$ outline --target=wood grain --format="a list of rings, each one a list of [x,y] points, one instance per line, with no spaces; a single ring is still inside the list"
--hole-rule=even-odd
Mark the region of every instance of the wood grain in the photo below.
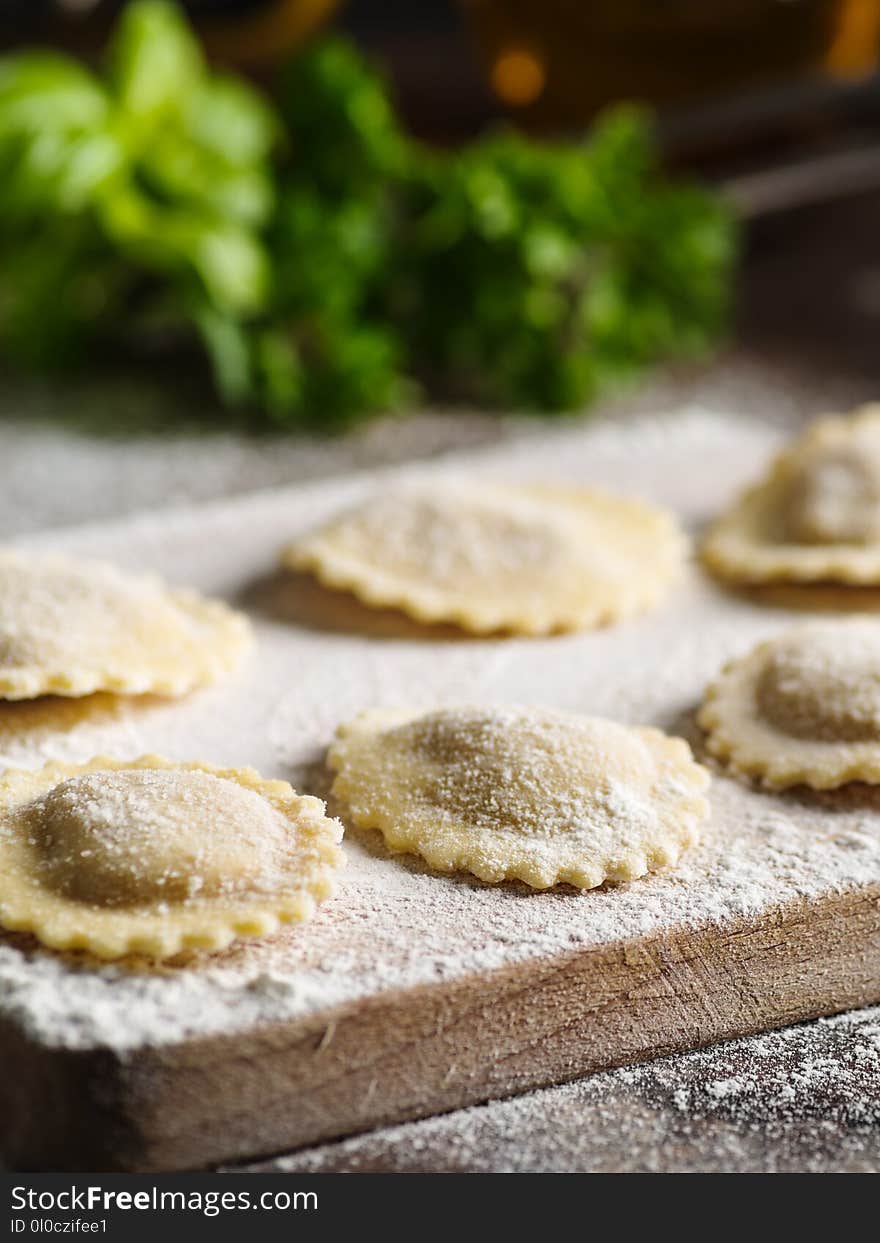
[[[0,1031],[5,1070],[0,1083],[0,1116],[12,1121],[6,1137],[6,1161],[14,1167],[154,1171],[188,1168],[266,1154],[512,1094],[609,1068],[880,1001],[880,884],[816,902],[795,902],[772,914],[681,934],[628,940],[618,945],[361,1001],[304,1021],[277,1025],[243,1034],[199,1039],[122,1058],[103,1051],[49,1052],[10,1029]]]

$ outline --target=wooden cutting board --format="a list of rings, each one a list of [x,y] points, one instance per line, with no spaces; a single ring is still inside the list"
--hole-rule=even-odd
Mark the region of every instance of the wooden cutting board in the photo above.
[[[652,1057],[880,1000],[880,798],[857,787],[841,795],[766,795],[718,775],[712,790],[713,819],[704,842],[671,873],[587,894],[485,886],[466,877],[435,877],[414,858],[387,856],[374,834],[346,836],[348,863],[339,894],[310,924],[269,941],[155,972],[142,963],[110,968],[44,951],[23,937],[0,938],[0,1140],[6,1164],[23,1168],[157,1170],[190,1168],[278,1151],[575,1077],[592,1070]],[[600,633],[540,640],[479,640],[438,629],[423,631],[392,614],[374,614],[274,569],[280,543],[325,515],[404,474],[597,481],[674,505],[693,529],[759,468],[779,439],[772,429],[691,412],[672,418],[546,434],[528,443],[414,469],[376,474],[29,540],[160,571],[170,579],[226,596],[252,612],[258,647],[239,675],[179,703],[92,701],[8,706],[0,710],[0,765],[159,751],[173,758],[255,766],[308,792],[327,793],[323,755],[337,722],[366,707],[482,700],[543,703],[672,729],[698,743],[692,717],[704,684],[727,658],[792,621],[794,611],[722,592],[693,566],[668,603],[652,615]]]

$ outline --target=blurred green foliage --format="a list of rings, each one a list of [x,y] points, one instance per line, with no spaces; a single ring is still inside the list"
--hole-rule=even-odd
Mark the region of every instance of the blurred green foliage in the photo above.
[[[538,145],[512,134],[494,135],[448,155],[424,149],[401,130],[383,80],[349,45],[328,39],[309,48],[285,71],[272,104],[242,81],[210,71],[184,19],[168,0],[139,0],[124,9],[100,75],[57,53],[27,52],[0,59],[0,351],[14,363],[42,368],[94,358],[107,342],[161,328],[163,341],[192,336],[203,344],[222,398],[281,424],[338,428],[374,410],[396,409],[413,399],[419,379],[441,393],[492,404],[549,411],[575,409],[657,361],[706,349],[724,329],[729,308],[736,231],[726,207],[702,189],[663,178],[656,166],[649,124],[635,111],[619,110],[600,122],[586,142]]]
[[[664,181],[656,171],[649,125],[636,110],[620,109],[598,123],[589,142],[539,146],[511,133],[489,138],[449,157],[415,163],[407,183],[405,217],[388,292],[410,356],[465,394],[486,402],[554,411],[579,407],[613,384],[662,359],[702,351],[723,332],[729,309],[735,231],[725,207],[702,190]]]
[[[12,359],[43,367],[81,357],[90,340],[149,315],[187,316],[204,305],[241,317],[260,311],[268,297],[270,264],[262,233],[274,209],[274,182],[268,154],[279,133],[274,112],[258,93],[236,80],[208,72],[196,40],[174,6],[158,0],[145,0],[124,10],[107,55],[106,73],[100,78],[66,57],[35,51],[0,60],[0,341]]]
[[[262,317],[252,322],[215,314],[205,336],[224,395],[232,402],[252,402],[278,421],[325,428],[341,428],[371,411],[399,409],[415,390],[407,378],[403,339],[382,306],[381,294],[393,261],[398,185],[411,148],[399,128],[383,84],[348,44],[326,40],[295,60],[279,81],[276,98],[287,138],[275,159],[276,207],[265,236],[274,278]]]

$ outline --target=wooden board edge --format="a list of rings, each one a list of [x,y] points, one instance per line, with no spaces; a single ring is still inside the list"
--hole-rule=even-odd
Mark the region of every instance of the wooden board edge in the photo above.
[[[6,1162],[18,1168],[162,1171],[254,1158],[567,1081],[591,1072],[691,1049],[880,1001],[880,888],[880,884],[812,901],[798,900],[770,914],[629,941],[370,998],[319,1016],[235,1034],[192,1039],[175,1046],[138,1050],[123,1059],[104,1051],[54,1052],[20,1039],[12,1055],[13,1092],[0,1086],[0,1117],[13,1118],[12,1131],[3,1138]],[[34,1119],[14,1135],[16,1111]]]
[[[138,1132],[126,1115],[118,1057],[106,1049],[69,1050],[51,1047],[32,1039],[15,1024],[0,1019],[0,1050],[2,1054],[2,1073],[0,1077],[0,1168],[35,1171],[39,1170],[102,1169],[111,1150],[120,1168],[136,1168],[139,1152],[129,1151],[129,1144],[137,1142]]]

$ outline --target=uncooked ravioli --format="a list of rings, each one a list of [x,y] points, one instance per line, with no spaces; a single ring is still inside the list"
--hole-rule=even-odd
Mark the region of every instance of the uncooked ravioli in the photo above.
[[[225,770],[202,764],[175,764],[154,755],[127,762],[100,757],[82,766],[51,764],[40,770],[8,770],[0,779],[0,927],[28,932],[53,949],[83,949],[106,959],[137,952],[159,960],[192,948],[219,950],[236,938],[266,936],[285,924],[310,918],[316,904],[332,892],[334,874],[340,863],[341,824],[326,817],[321,800],[297,795],[286,782],[263,780],[251,769]]]
[[[588,489],[530,485],[488,485],[477,483],[400,489],[368,501],[294,542],[282,555],[288,567],[309,571],[327,586],[350,591],[369,606],[398,608],[419,621],[455,623],[467,631],[541,634],[594,627],[643,611],[661,598],[681,566],[686,544],[672,516],[643,502]]]
[[[94,692],[181,694],[222,674],[237,662],[251,632],[246,619],[219,602],[202,598],[192,592],[168,588],[152,577],[128,574],[110,565],[46,553],[1,550],[0,555],[0,699],[18,700],[50,695],[81,697]]]
[[[880,783],[880,623],[871,618],[858,617],[801,625],[764,642],[728,664],[706,693],[698,720],[706,733],[708,750],[732,769],[778,789],[801,783],[826,790],[853,781]]]
[[[709,774],[694,762],[686,742],[649,728],[632,728],[611,721],[529,706],[469,706],[431,711],[370,711],[341,727],[328,759],[337,774],[332,788],[357,827],[379,829],[391,850],[415,852],[439,871],[468,870],[487,883],[516,878],[539,890],[564,881],[587,890],[608,880],[623,881],[676,862],[684,848],[694,842],[709,808],[704,797]]]
[[[767,474],[711,527],[701,553],[708,568],[720,577],[736,583],[753,584],[781,582],[880,585],[880,405],[867,405],[849,415],[818,419],[776,458]]]

